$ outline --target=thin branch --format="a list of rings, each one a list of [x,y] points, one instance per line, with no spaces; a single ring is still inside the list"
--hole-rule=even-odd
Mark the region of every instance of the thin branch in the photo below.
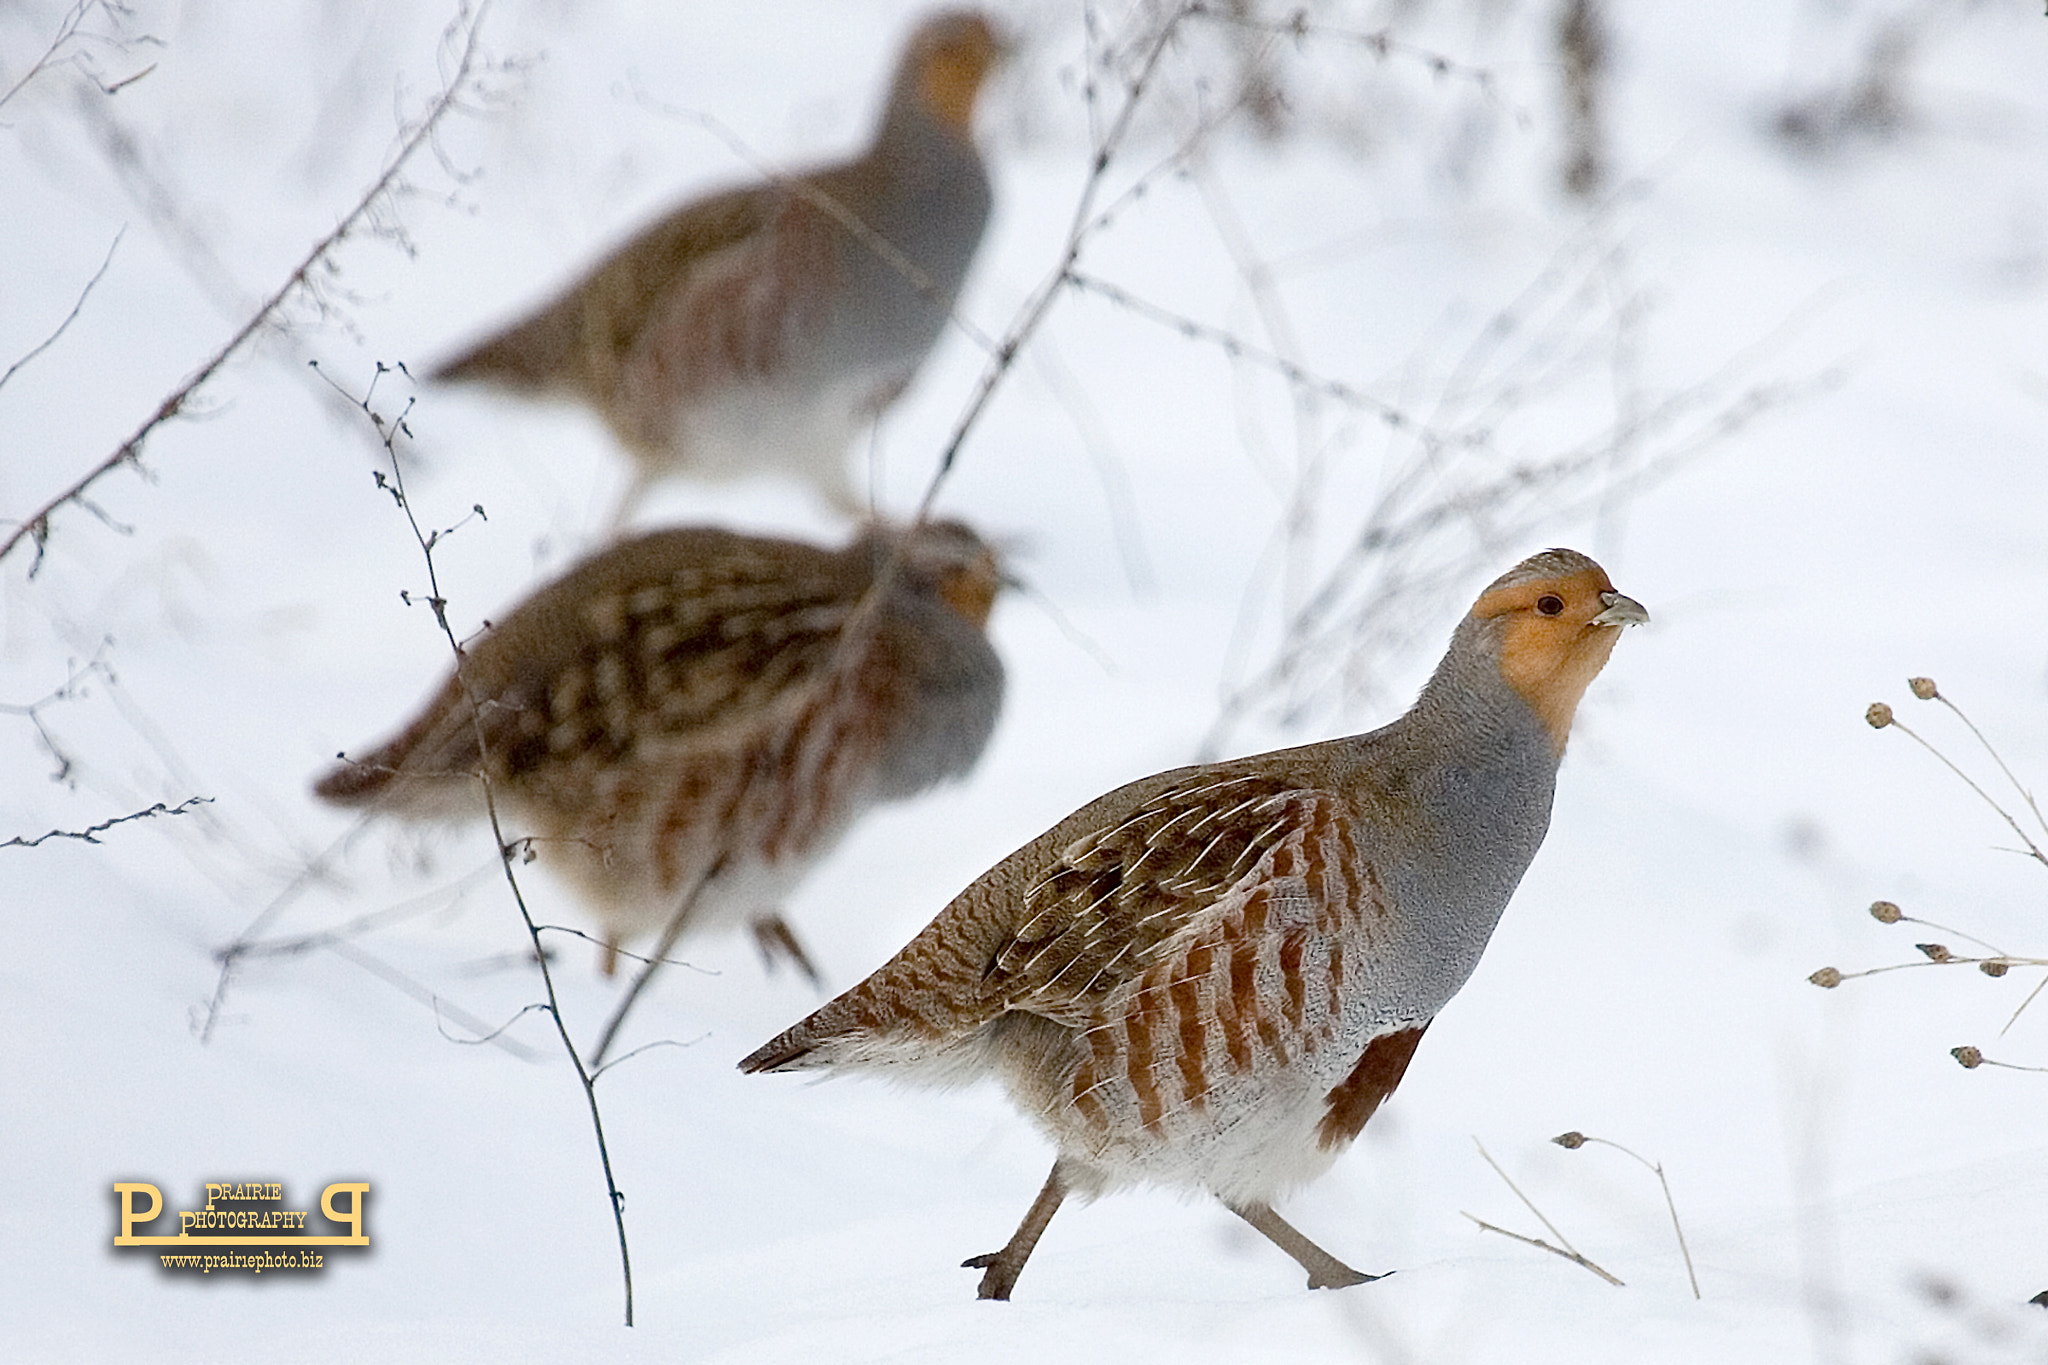
[[[1367,31],[1341,28],[1309,21],[1307,7],[1297,7],[1284,19],[1271,19],[1236,9],[1222,9],[1201,0],[1190,0],[1184,11],[1187,17],[1204,19],[1222,25],[1299,40],[1314,38],[1335,40],[1366,48],[1382,61],[1395,56],[1417,61],[1439,78],[1454,77],[1469,82],[1490,98],[1496,95],[1496,79],[1490,71],[1394,38],[1390,27]]]
[[[1483,1230],[1493,1231],[1550,1252],[1585,1268],[1617,1287],[1625,1283],[1577,1251],[1557,1228],[1507,1174],[1475,1136],[1474,1144],[1480,1155],[1516,1196],[1556,1239],[1557,1245],[1509,1231],[1486,1222],[1469,1213],[1463,1213]]]
[[[1475,1148],[1486,1162],[1529,1210],[1561,1244],[1574,1255],[1578,1254],[1565,1237],[1519,1188],[1478,1140],[1474,1137]]]
[[[2017,1021],[2022,1013],[2029,1008],[2048,986],[2048,975],[2044,975],[2043,979],[2026,996],[2001,1028],[1998,1036],[2003,1037]]]
[[[709,1036],[707,1033],[689,1042],[673,1039],[660,1039],[639,1046],[595,1068],[592,1073],[594,1081],[618,1066],[646,1052],[665,1047],[687,1048]]]
[[[1980,1050],[1973,1046],[1962,1046],[1951,1049],[1951,1056],[1966,1069],[1975,1069],[1985,1066],[2035,1073],[2048,1074],[2048,1067],[2032,1066],[2003,1062],[1984,1056]]]
[[[1875,728],[1891,728],[1899,730],[1937,759],[2002,818],[2026,847],[2027,856],[2048,867],[2048,853],[2044,853],[2011,813],[1942,751],[1896,717],[1887,706],[1883,711],[1881,723],[1876,717],[1880,714],[1875,706],[1868,714]]]
[[[2014,789],[2025,802],[2038,824],[2048,832],[2048,823],[2031,792],[2021,783],[1995,747],[1970,718],[1949,698],[1938,690],[1930,679],[1915,679],[1914,684],[1917,695],[1918,684],[1924,682],[1933,693],[1933,698],[1949,708],[1968,729],[1994,761]]]
[[[112,17],[116,11],[104,0],[77,0],[61,20],[56,34],[43,53],[13,85],[0,95],[0,106],[4,106],[35,78],[60,62],[59,53],[75,39],[98,38],[118,48],[124,46],[124,40],[107,35],[82,33],[84,22],[95,10]],[[110,85],[93,76],[81,53],[70,59],[86,71],[105,94],[112,95],[155,69],[155,63]]]
[[[633,1293],[629,1243],[624,1218],[624,1197],[616,1181],[595,1086],[595,1075],[578,1050],[564,1018],[540,928],[526,902],[514,868],[514,843],[506,838],[487,765],[480,763],[476,772],[503,875],[531,943],[544,988],[546,1010],[576,1074],[586,1102],[617,1237],[623,1285],[625,1326],[633,1326]],[[379,429],[391,465],[388,480],[380,474],[378,484],[389,492],[408,523],[422,554],[428,578],[427,603],[455,659],[455,677],[467,701],[479,755],[488,756],[491,747],[483,728],[482,709],[468,681],[466,652],[448,619],[447,600],[440,587],[434,553],[443,532],[429,532],[421,525],[408,497],[395,444],[401,435],[410,435],[403,413],[395,420],[386,420],[371,409],[367,393],[358,406]],[[376,376],[390,372],[380,363]]]
[[[1552,1138],[1552,1142],[1571,1151],[1588,1144],[1598,1144],[1610,1147],[1627,1155],[1652,1172],[1659,1180],[1696,1302],[1702,1298],[1694,1267],[1667,1179],[1660,1163],[1653,1163],[1628,1147],[1604,1138],[1586,1135],[1575,1130]]]
[[[2014,966],[2048,968],[2048,959],[2005,954],[1981,957],[1959,956],[1945,953],[1928,959],[1881,965],[1876,967],[1844,972],[1831,967],[1825,967],[1809,975],[1808,981],[1825,989],[1831,989],[1845,982],[1903,970],[1973,966],[1989,975],[2003,975],[2006,970]],[[1924,945],[1936,949],[1940,945]]]
[[[1112,125],[1093,152],[1089,173],[1074,209],[1062,251],[1057,263],[1022,307],[994,351],[947,442],[913,520],[920,523],[926,519],[969,434],[1013,365],[1024,342],[1034,333],[1068,282],[1089,235],[1105,223],[1115,206],[1098,216],[1095,205],[1108,171],[1130,131],[1133,119],[1152,77],[1186,14],[1181,10],[1162,26],[1134,76],[1127,82],[1124,103]]]
[[[601,1073],[609,1049],[640,996],[660,969],[683,932],[699,897],[718,874],[718,867],[714,865],[679,899],[652,953],[641,960],[643,965],[617,1004],[599,1036],[591,1054],[592,1065]]]
[[[144,444],[158,427],[180,414],[202,388],[292,298],[309,285],[309,277],[325,263],[330,253],[352,234],[392,188],[413,156],[432,136],[446,112],[455,107],[468,86],[476,60],[482,20],[491,0],[477,0],[474,9],[464,0],[447,32],[462,35],[461,53],[454,72],[418,122],[405,137],[385,170],[332,231],[318,241],[293,271],[232,337],[161,403],[153,413],[108,457],[25,519],[0,544],[0,561],[25,539],[33,540],[35,555],[30,571],[32,577],[40,565],[51,532],[50,517],[66,505],[87,506],[84,495],[99,479],[121,465],[138,467]]]
[[[1484,428],[1449,434],[1431,429],[1400,408],[1341,381],[1318,374],[1285,357],[1244,340],[1235,333],[1199,321],[1147,301],[1101,278],[1071,270],[1066,279],[1075,289],[1095,295],[1192,340],[1205,341],[1218,347],[1228,359],[1250,362],[1275,373],[1297,390],[1330,398],[1371,415],[1392,431],[1411,432],[1430,451],[1451,447],[1486,449],[1491,446],[1491,433]]]
[[[546,1010],[548,1006],[535,1001],[524,1006],[501,1025],[487,1031],[481,1031],[465,1023],[472,1033],[480,1033],[480,1036],[465,1038],[455,1036],[442,1027],[440,1019],[441,1002],[438,996],[434,1000],[437,1029],[446,1040],[463,1045],[478,1045],[496,1041],[520,1020],[532,1013]]]
[[[55,343],[79,315],[88,297],[105,275],[125,234],[125,226],[117,231],[101,264],[81,290],[68,314],[43,341],[11,364],[0,376],[1,389],[17,372]]]
[[[550,923],[543,923],[537,926],[540,932],[565,934],[582,939],[605,950],[616,957],[643,963],[659,961],[662,965],[679,966],[705,976],[718,977],[723,973],[680,958],[652,957],[632,952],[588,932],[569,926]]]
[[[42,835],[31,838],[17,836],[0,843],[0,848],[18,847],[32,848],[52,839],[74,839],[90,844],[98,844],[104,842],[96,836],[120,825],[157,816],[175,816],[187,813],[197,806],[211,803],[212,797],[189,797],[172,807],[160,801],[147,808],[100,822],[80,831],[72,831],[53,829]]]
[[[440,1018],[443,1014],[473,1033],[488,1036],[471,1040],[450,1039],[453,1041],[487,1041],[521,1060],[530,1062],[539,1061],[539,1053],[511,1039],[497,1036],[486,1022],[446,1000],[395,966],[353,942],[339,941],[322,945],[338,956],[394,987],[407,996],[430,1008],[435,1015],[437,1031],[445,1032],[440,1026]]]
[[[1624,1282],[1579,1253],[1561,1248],[1538,1238],[1531,1237],[1497,1226],[1461,1210],[1461,1214],[1473,1222],[1482,1231],[1493,1232],[1561,1257],[1590,1271],[1609,1283],[1618,1287],[1626,1287]]]

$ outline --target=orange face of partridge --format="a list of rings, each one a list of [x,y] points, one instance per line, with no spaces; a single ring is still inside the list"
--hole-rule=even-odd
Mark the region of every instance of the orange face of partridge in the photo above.
[[[989,71],[1000,61],[1004,46],[990,22],[978,14],[944,16],[932,22],[918,35],[913,59],[918,71],[918,88],[924,104],[940,121],[964,138],[970,136],[978,93]]]
[[[1640,604],[1614,590],[1606,574],[1594,567],[1571,574],[1510,584],[1485,593],[1473,607],[1473,616],[1502,619],[1501,669],[1504,679],[1527,701],[1550,735],[1556,752],[1563,753],[1575,709],[1589,684],[1603,667],[1624,625],[1646,622],[1649,614]]]
[[[951,608],[979,629],[985,629],[995,600],[1005,580],[993,550],[984,550],[968,564],[947,574],[939,583],[939,595]]]

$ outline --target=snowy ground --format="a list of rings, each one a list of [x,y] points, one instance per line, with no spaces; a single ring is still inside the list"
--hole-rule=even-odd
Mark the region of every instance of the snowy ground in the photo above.
[[[1562,198],[1550,5],[1317,6],[1320,24],[1396,35],[1455,66],[1315,32],[1272,56],[1301,124],[1277,143],[1230,121],[1089,243],[1084,271],[1428,421],[1494,427],[1493,456],[1444,455],[1422,488],[1460,513],[1349,591],[1372,649],[1362,687],[1244,712],[1220,740],[1232,752],[1380,723],[1411,696],[1463,604],[1500,568],[1550,542],[1589,549],[1656,619],[1624,640],[1581,715],[1549,838],[1474,980],[1434,1026],[1407,1081],[1347,1158],[1284,1211],[1341,1256],[1392,1279],[1325,1294],[1217,1207],[1137,1192],[1059,1215],[1009,1306],[977,1304],[960,1258],[999,1245],[1042,1180],[1049,1153],[992,1089],[943,1094],[737,1075],[732,1061],[817,1002],[737,939],[699,940],[634,1019],[631,1042],[662,1040],[599,1087],[631,1236],[638,1326],[623,1331],[615,1241],[581,1095],[541,1018],[473,1047],[392,979],[498,1024],[537,996],[487,838],[357,829],[307,792],[330,755],[385,733],[445,669],[417,547],[372,475],[373,434],[304,363],[360,394],[380,363],[425,362],[524,303],[677,192],[851,147],[914,7],[880,0],[735,0],[643,7],[500,0],[484,21],[495,68],[361,235],[145,449],[145,478],[122,468],[0,565],[0,842],[204,796],[202,808],[0,852],[0,1030],[0,1358],[878,1361],[1246,1358],[1405,1362],[2046,1360],[2048,1077],[1951,1061],[1960,1042],[2002,1061],[2048,1065],[2048,1011],[2008,1019],[2042,974],[1933,967],[1817,991],[1808,972],[1915,960],[1914,941],[1961,937],[1865,916],[1877,896],[2021,954],[2048,954],[2043,869],[2004,851],[2012,832],[1905,737],[1863,725],[1876,697],[1991,780],[1961,727],[1903,686],[1925,672],[1966,705],[2023,778],[2048,776],[2048,21],[2034,4],[1617,5],[1608,115],[1613,190],[1593,208]],[[1094,294],[1063,297],[973,435],[940,506],[1008,539],[1029,584],[994,619],[1012,683],[999,735],[970,782],[866,821],[790,907],[837,989],[883,960],[975,873],[1088,796],[1198,752],[1229,692],[1272,662],[1284,605],[1304,600],[1416,447],[1336,396],[1296,407],[1273,374]],[[134,3],[114,42],[76,39],[0,109],[0,368],[48,338],[120,238],[69,330],[0,385],[0,534],[117,447],[342,217],[448,70],[442,5]],[[589,543],[621,484],[601,431],[580,417],[423,390],[412,412],[414,502],[436,526],[468,520],[437,555],[455,621],[467,630]],[[1074,7],[1010,4],[1028,46],[985,110],[1001,208],[962,310],[997,334],[1056,259],[1088,161]],[[291,1208],[347,1178],[370,1180],[373,1248],[306,1277],[173,1276],[111,1245],[115,1180],[152,1180],[182,1209],[205,1180],[283,1180]],[[984,361],[955,336],[876,439],[883,507],[912,507]],[[1160,163],[1231,88],[1217,31],[1197,21],[1164,64],[1109,189]],[[1849,89],[1887,26],[1909,35],[1894,130],[1796,151],[1769,129],[1786,102]],[[841,535],[798,489],[672,490],[649,516]],[[280,939],[394,911],[330,948],[249,961],[202,1044],[218,949],[297,884],[266,932]],[[1460,498],[1498,469],[1600,444],[1630,430],[1596,471],[1484,509]],[[50,45],[69,6],[38,0],[0,10],[0,94]],[[1547,1237],[1473,1141],[1621,1288],[1460,1216]],[[1696,1303],[1653,1176],[1616,1151],[1549,1144],[1576,1127],[1663,1163],[1699,1273]],[[571,1026],[590,1034],[610,992],[573,942],[557,970]],[[556,885],[526,874],[544,916],[576,919]],[[415,395],[393,374],[374,399],[389,414]]]

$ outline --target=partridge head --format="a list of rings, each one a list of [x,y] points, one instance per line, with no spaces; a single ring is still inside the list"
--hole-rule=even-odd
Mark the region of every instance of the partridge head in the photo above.
[[[1003,671],[984,630],[1001,578],[994,551],[962,523],[940,521],[903,531],[872,527],[840,550],[713,529],[667,529],[612,545],[533,594],[468,646],[462,664],[395,739],[328,772],[315,791],[333,803],[426,819],[480,815],[487,780],[508,838],[528,837],[537,856],[583,893],[611,945],[662,933],[664,947],[683,931],[745,917],[804,962],[775,913],[781,898],[862,811],[967,772],[989,739],[1000,703]]]
[[[1278,1217],[1270,1201],[1327,1169],[1398,1083],[1430,1021],[1467,979],[1548,826],[1554,779],[1577,705],[1625,626],[1648,618],[1587,556],[1553,549],[1527,559],[1490,585],[1455,629],[1448,651],[1410,710],[1370,733],[1154,775],[1092,801],[979,877],[891,962],[739,1063],[748,1072],[847,1067],[943,1081],[993,1074],[1058,1150],[1050,1178],[1008,1245],[967,1263],[983,1270],[981,1297],[1004,1299],[1063,1196],[1143,1183],[1207,1191],[1289,1253],[1321,1288],[1366,1280]]]
[[[771,466],[807,479],[841,508],[859,510],[844,462],[851,439],[901,393],[945,326],[989,215],[990,183],[971,131],[979,89],[1003,50],[995,27],[979,13],[947,10],[924,21],[908,41],[872,143],[852,161],[737,188],[686,203],[643,228],[541,309],[441,365],[431,376],[571,399],[597,412],[637,466],[622,516],[651,480],[673,472],[717,479]]]

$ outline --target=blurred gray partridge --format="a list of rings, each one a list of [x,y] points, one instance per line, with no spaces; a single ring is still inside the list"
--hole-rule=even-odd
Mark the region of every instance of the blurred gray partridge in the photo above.
[[[1547,830],[1555,775],[1577,704],[1625,626],[1648,618],[1590,558],[1553,549],[1527,559],[1489,586],[1454,632],[1448,651],[1409,712],[1371,733],[1154,775],[1091,802],[986,872],[881,969],[739,1063],[748,1072],[847,1067],[951,1083],[993,1072],[1058,1149],[1050,1178],[1008,1245],[966,1264],[984,1269],[980,1297],[1005,1299],[1062,1197],[1142,1183],[1209,1191],[1299,1262],[1316,1288],[1367,1280],[1281,1220],[1269,1201],[1324,1171],[1398,1083],[1427,1025],[1473,971],[1494,926]]]
[[[928,522],[904,533],[873,527],[839,550],[712,529],[671,529],[626,540],[595,555],[531,596],[467,647],[465,662],[393,741],[331,770],[315,787],[325,800],[416,818],[478,816],[484,808],[477,774],[488,776],[508,838],[532,836],[537,854],[584,893],[613,947],[642,936],[747,917],[776,937],[787,936],[774,914],[786,892],[862,810],[966,773],[987,744],[1000,704],[1004,671],[983,630],[1002,577],[993,550],[959,522]]]
[[[860,508],[845,468],[848,445],[904,389],[947,321],[989,215],[991,187],[971,132],[978,90],[1002,51],[997,31],[980,13],[948,11],[927,19],[909,39],[871,146],[850,162],[728,190],[685,204],[641,230],[541,310],[435,369],[434,379],[486,381],[512,390],[579,400],[602,417],[636,463],[622,516],[651,480],[673,472],[718,479],[772,466],[806,478],[844,510]]]

